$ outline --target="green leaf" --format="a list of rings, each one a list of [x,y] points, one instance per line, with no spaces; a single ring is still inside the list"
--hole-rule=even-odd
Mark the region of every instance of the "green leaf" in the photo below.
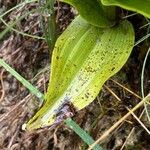
[[[102,27],[110,27],[114,25],[114,20],[110,20],[110,19],[107,15],[103,9],[103,6],[102,6],[100,1],[94,0],[61,0],[61,1],[69,4],[75,7],[78,11],[81,16],[87,21],[91,24],[95,26]]]
[[[150,18],[150,0],[98,0],[101,1],[103,5],[110,6],[112,5],[121,7],[128,10],[134,11],[143,15],[149,18]]]
[[[91,103],[95,98],[98,94],[104,83],[107,80],[117,72],[120,70],[127,60],[132,50],[134,43],[134,33],[132,25],[127,21],[123,21],[118,25],[112,28],[104,29],[95,27],[89,24],[83,19],[80,16],[75,19],[62,35],[58,38],[53,52],[52,59],[50,81],[47,94],[46,95],[46,100],[42,107],[35,115],[27,124],[27,129],[30,130],[39,128],[51,125],[59,121],[59,116],[64,115],[63,118],[66,118],[65,113],[67,114],[68,110],[64,107],[67,105],[70,109],[72,105],[74,110],[78,111]]]
[[[88,133],[87,133],[77,124],[70,118],[69,118],[65,120],[65,122],[67,125],[68,126],[77,134],[78,134],[83,141],[89,145],[89,146],[95,142],[91,137],[91,135],[90,137]],[[97,144],[97,145],[94,146],[96,147],[93,147],[93,150],[103,150],[103,148]]]
[[[19,81],[28,89],[29,89],[32,94],[34,94],[38,99],[39,97],[40,102],[43,102],[44,98],[44,94],[42,93],[35,87],[19,74],[10,66],[2,59],[0,57],[0,66],[4,67],[4,68]],[[69,118],[65,120],[66,125],[72,129],[75,133],[79,135],[82,140],[89,145],[93,144],[94,142],[93,138],[87,133],[70,118]],[[93,149],[94,150],[102,150],[102,147],[97,144]],[[23,130],[26,130],[26,124],[23,124],[22,127]]]

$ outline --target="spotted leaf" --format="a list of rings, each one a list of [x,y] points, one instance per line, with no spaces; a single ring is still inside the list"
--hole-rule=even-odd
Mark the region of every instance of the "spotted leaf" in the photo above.
[[[35,115],[27,124],[27,129],[30,130],[52,125],[53,124],[58,123],[67,117],[74,114],[74,112],[80,110],[88,105],[95,99],[106,80],[107,80],[116,73],[120,70],[127,60],[132,50],[134,43],[134,33],[132,25],[128,21],[124,20],[117,25],[111,28],[105,29],[95,27],[89,24],[83,19],[79,15],[58,39],[55,46],[52,57],[51,71],[50,80],[47,93],[45,97],[45,101],[43,105],[40,109]]]

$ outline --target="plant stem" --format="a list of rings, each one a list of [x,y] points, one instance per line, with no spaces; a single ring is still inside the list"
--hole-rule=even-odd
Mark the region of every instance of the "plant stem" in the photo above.
[[[116,6],[104,6],[101,2],[100,0],[97,0],[102,7],[103,10],[105,15],[106,15],[106,18],[112,22],[112,27],[116,22]]]
[[[43,2],[44,4],[43,0],[40,0],[39,2],[42,7],[43,7],[43,11],[44,17],[42,17],[43,24],[43,28],[44,30],[47,43],[50,49],[53,49],[56,39],[56,34],[55,29],[56,31],[55,15],[54,6],[55,0],[46,0],[46,2],[44,5]],[[47,22],[46,24],[44,20],[43,22],[45,16],[47,17]]]

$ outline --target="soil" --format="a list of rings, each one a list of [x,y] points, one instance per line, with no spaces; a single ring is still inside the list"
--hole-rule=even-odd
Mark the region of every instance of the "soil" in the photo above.
[[[37,110],[39,105],[38,99],[30,94],[28,90],[9,73],[2,67],[0,69],[0,150],[75,150],[88,149],[87,145],[68,127],[63,123],[52,130],[44,129],[34,132],[26,132],[21,129],[23,123],[24,123],[31,118]],[[141,72],[144,58],[149,46],[149,38],[135,47],[128,61],[119,73],[105,83],[105,85],[97,97],[94,102],[74,116],[73,119],[96,140],[118,120],[129,111],[125,107],[132,108],[141,100],[125,90],[113,81],[114,80],[141,96]],[[47,85],[49,78],[50,71],[49,67],[51,55],[51,51],[45,41],[43,40],[21,35],[14,31],[11,30],[6,32],[3,37],[0,38],[0,58],[2,58],[15,69],[15,70],[43,92],[46,92]],[[104,150],[120,150],[121,148],[125,150],[150,150],[150,136],[136,119],[132,116],[130,116],[101,143]],[[16,23],[13,27],[14,28],[22,32],[42,37],[44,33],[41,22],[41,13],[38,11],[34,11]],[[77,13],[75,10],[68,5],[60,3],[56,3],[55,7],[56,13],[57,31],[58,37],[61,34],[73,19]],[[4,20],[8,23],[15,21],[17,17],[19,17],[32,10],[37,9],[40,7],[39,3],[35,2],[18,8],[4,17]],[[149,30],[149,26],[142,28],[146,21],[141,15],[135,15],[128,18],[134,25],[136,36],[136,41],[146,35]],[[144,91],[146,96],[150,91],[150,55],[146,64],[144,80]],[[22,1],[18,0],[11,1],[9,0],[0,1],[0,14],[19,4]],[[142,116],[141,120],[148,129],[150,129],[150,124],[147,120],[146,115]],[[1,33],[7,28],[0,20],[0,29]],[[139,117],[143,110],[143,106],[134,113]],[[122,101],[117,100],[112,94],[109,89],[111,89]],[[128,15],[125,10],[123,13],[124,16]],[[132,133],[128,139],[128,137],[131,132],[132,129]]]

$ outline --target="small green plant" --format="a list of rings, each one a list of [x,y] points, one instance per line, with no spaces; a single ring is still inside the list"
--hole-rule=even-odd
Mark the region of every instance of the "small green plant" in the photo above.
[[[120,70],[127,60],[134,46],[134,38],[135,40],[134,30],[132,25],[129,21],[121,19],[119,21],[116,12],[117,6],[121,7],[128,10],[135,11],[145,16],[150,18],[150,1],[148,0],[143,1],[139,0],[84,0],[80,1],[74,0],[63,0],[61,1],[73,5],[78,10],[80,15],[77,17],[75,19],[62,35],[57,39],[53,52],[52,59],[50,80],[48,90],[45,96],[45,101],[39,111],[29,121],[26,126],[27,130],[31,130],[59,123],[60,122],[68,117],[73,116],[76,111],[80,110],[90,104],[94,100],[105,81],[107,80],[116,73]]]

